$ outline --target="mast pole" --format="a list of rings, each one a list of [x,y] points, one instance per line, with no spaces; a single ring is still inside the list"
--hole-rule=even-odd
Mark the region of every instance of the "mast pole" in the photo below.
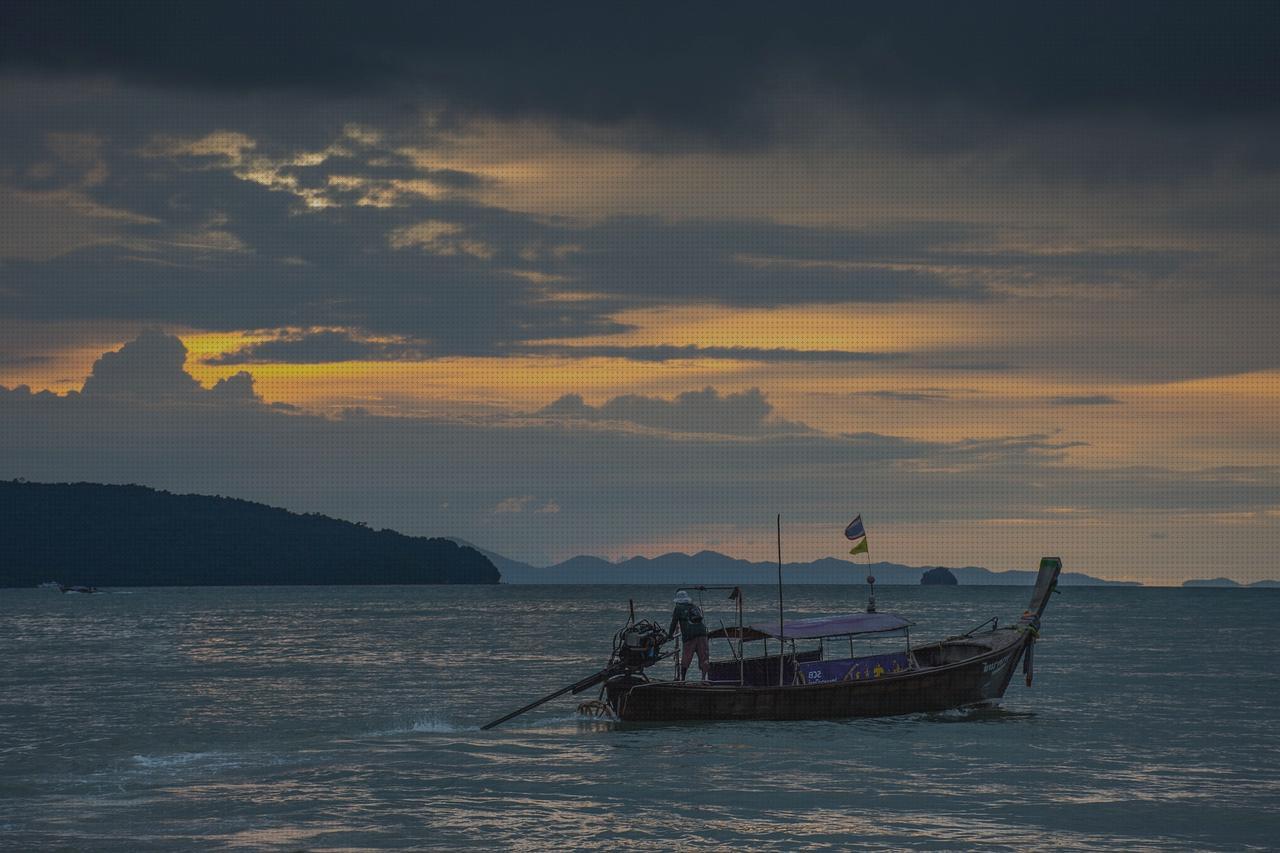
[[[785,664],[785,634],[783,600],[782,567],[781,539],[780,530],[780,514],[777,514],[777,544],[778,566],[778,595],[779,617],[779,686],[784,686]]]
[[[736,590],[738,593],[737,604],[738,626],[738,657],[740,673],[740,679],[739,686],[745,686],[745,671],[743,631],[743,596],[739,586]]]

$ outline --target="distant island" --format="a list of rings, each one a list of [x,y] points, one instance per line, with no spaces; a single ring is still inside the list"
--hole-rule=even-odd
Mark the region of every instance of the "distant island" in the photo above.
[[[946,567],[938,567],[928,570],[923,573],[920,580],[920,585],[958,585],[958,580],[952,572]]]
[[[735,558],[713,551],[702,551],[695,554],[671,553],[651,558],[639,556],[615,562],[596,556],[579,556],[545,567],[537,567],[472,545],[492,561],[502,573],[504,584],[674,584],[687,583],[722,584],[776,584],[777,564],[772,562],[754,562]],[[823,558],[809,562],[784,564],[784,577],[789,584],[863,584],[868,574],[874,575],[878,585],[920,585],[927,567],[914,567],[888,562],[858,563],[838,558]],[[946,570],[963,586],[992,585],[1026,586],[1034,582],[1036,569],[996,572],[985,568],[971,566]],[[1083,585],[1141,587],[1141,583],[1104,580],[1078,572],[1064,572],[1059,580],[1062,585]],[[465,540],[455,540],[470,546]]]
[[[498,569],[483,554],[447,539],[414,537],[316,514],[300,514],[248,501],[219,497],[173,494],[139,486],[28,483],[23,481],[0,481],[0,587],[32,587],[48,581],[97,587],[235,585],[495,584],[501,579]]]
[[[1268,579],[1247,584],[1243,584],[1225,577],[1220,577],[1212,579],[1195,579],[1184,581],[1181,586],[1191,588],[1236,588],[1245,589],[1268,588],[1280,588],[1280,581]]]

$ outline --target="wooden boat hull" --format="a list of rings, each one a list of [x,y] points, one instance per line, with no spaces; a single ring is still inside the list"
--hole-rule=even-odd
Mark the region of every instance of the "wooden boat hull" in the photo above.
[[[709,720],[804,720],[891,716],[924,712],[935,712],[996,701],[1002,697],[1031,638],[1028,634],[1013,627],[915,649],[916,656],[926,665],[908,671],[855,681],[763,687],[717,684],[642,681],[633,676],[620,676],[605,683],[606,700],[620,721],[651,722]]]
[[[658,652],[669,637],[661,625],[649,621],[637,622],[634,614],[616,635],[608,667],[482,726],[486,731],[564,694],[577,693],[603,683],[604,706],[598,701],[585,703],[593,714],[608,713],[625,722],[764,720],[807,720],[889,716],[938,711],[992,703],[1002,698],[1021,659],[1026,661],[1027,684],[1031,683],[1032,655],[1049,597],[1056,587],[1062,564],[1060,557],[1042,557],[1030,605],[1014,626],[997,630],[995,618],[987,622],[994,628],[979,634],[980,629],[937,643],[896,653],[835,660],[824,659],[824,649],[797,651],[795,641],[878,634],[896,631],[897,626],[850,615],[792,622],[790,631],[780,619],[778,632],[745,626],[761,638],[777,637],[781,652],[784,638],[793,640],[790,654],[711,663],[711,674],[721,680],[704,683],[650,681],[643,670],[670,656]],[[738,619],[736,655],[740,655],[746,629]],[[771,683],[774,672],[783,684]]]

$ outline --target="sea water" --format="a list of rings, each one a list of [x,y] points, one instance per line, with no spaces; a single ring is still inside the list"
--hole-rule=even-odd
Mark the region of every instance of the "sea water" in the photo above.
[[[672,590],[662,587],[486,587],[197,588],[116,590],[96,595],[63,595],[45,590],[0,590],[0,847],[25,850],[374,849],[413,847],[823,849],[1275,849],[1280,836],[1280,592],[1066,587],[1050,601],[1030,689],[1018,673],[1000,710],[853,721],[621,725],[578,716],[575,705],[596,693],[558,699],[491,732],[480,725],[601,667],[632,599],[639,617],[667,621]],[[912,617],[917,642],[959,633],[994,615],[1009,623],[1025,608],[1030,589],[999,587],[883,587],[879,608]],[[865,587],[788,587],[789,618],[864,607]],[[748,615],[766,616],[776,604],[775,590],[747,588]],[[710,621],[737,619],[719,590],[703,595]]]

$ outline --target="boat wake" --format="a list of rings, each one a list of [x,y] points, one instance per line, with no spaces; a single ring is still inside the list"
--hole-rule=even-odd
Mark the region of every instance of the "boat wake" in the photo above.
[[[417,734],[462,734],[482,731],[481,727],[473,722],[464,724],[438,713],[433,713],[413,718],[407,722],[362,733],[360,737],[381,738]],[[518,731],[547,730],[560,730],[569,726],[612,725],[612,721],[572,712],[528,719],[508,727]]]
[[[178,767],[220,760],[227,758],[227,754],[218,752],[186,752],[167,755],[151,756],[138,754],[132,757],[132,762],[136,765],[145,769],[162,769],[172,767]]]
[[[205,752],[185,752],[162,755],[145,755],[139,754],[132,756],[131,763],[138,772],[145,773],[190,772],[219,771],[239,768],[251,764],[273,765],[279,763],[280,759],[274,755],[263,760],[262,756],[255,758],[247,755],[217,751]]]
[[[995,704],[974,706],[933,713],[922,714],[917,718],[933,722],[954,723],[977,722],[991,722],[1005,720],[1031,718],[1035,716],[1034,712],[1010,710]]]

